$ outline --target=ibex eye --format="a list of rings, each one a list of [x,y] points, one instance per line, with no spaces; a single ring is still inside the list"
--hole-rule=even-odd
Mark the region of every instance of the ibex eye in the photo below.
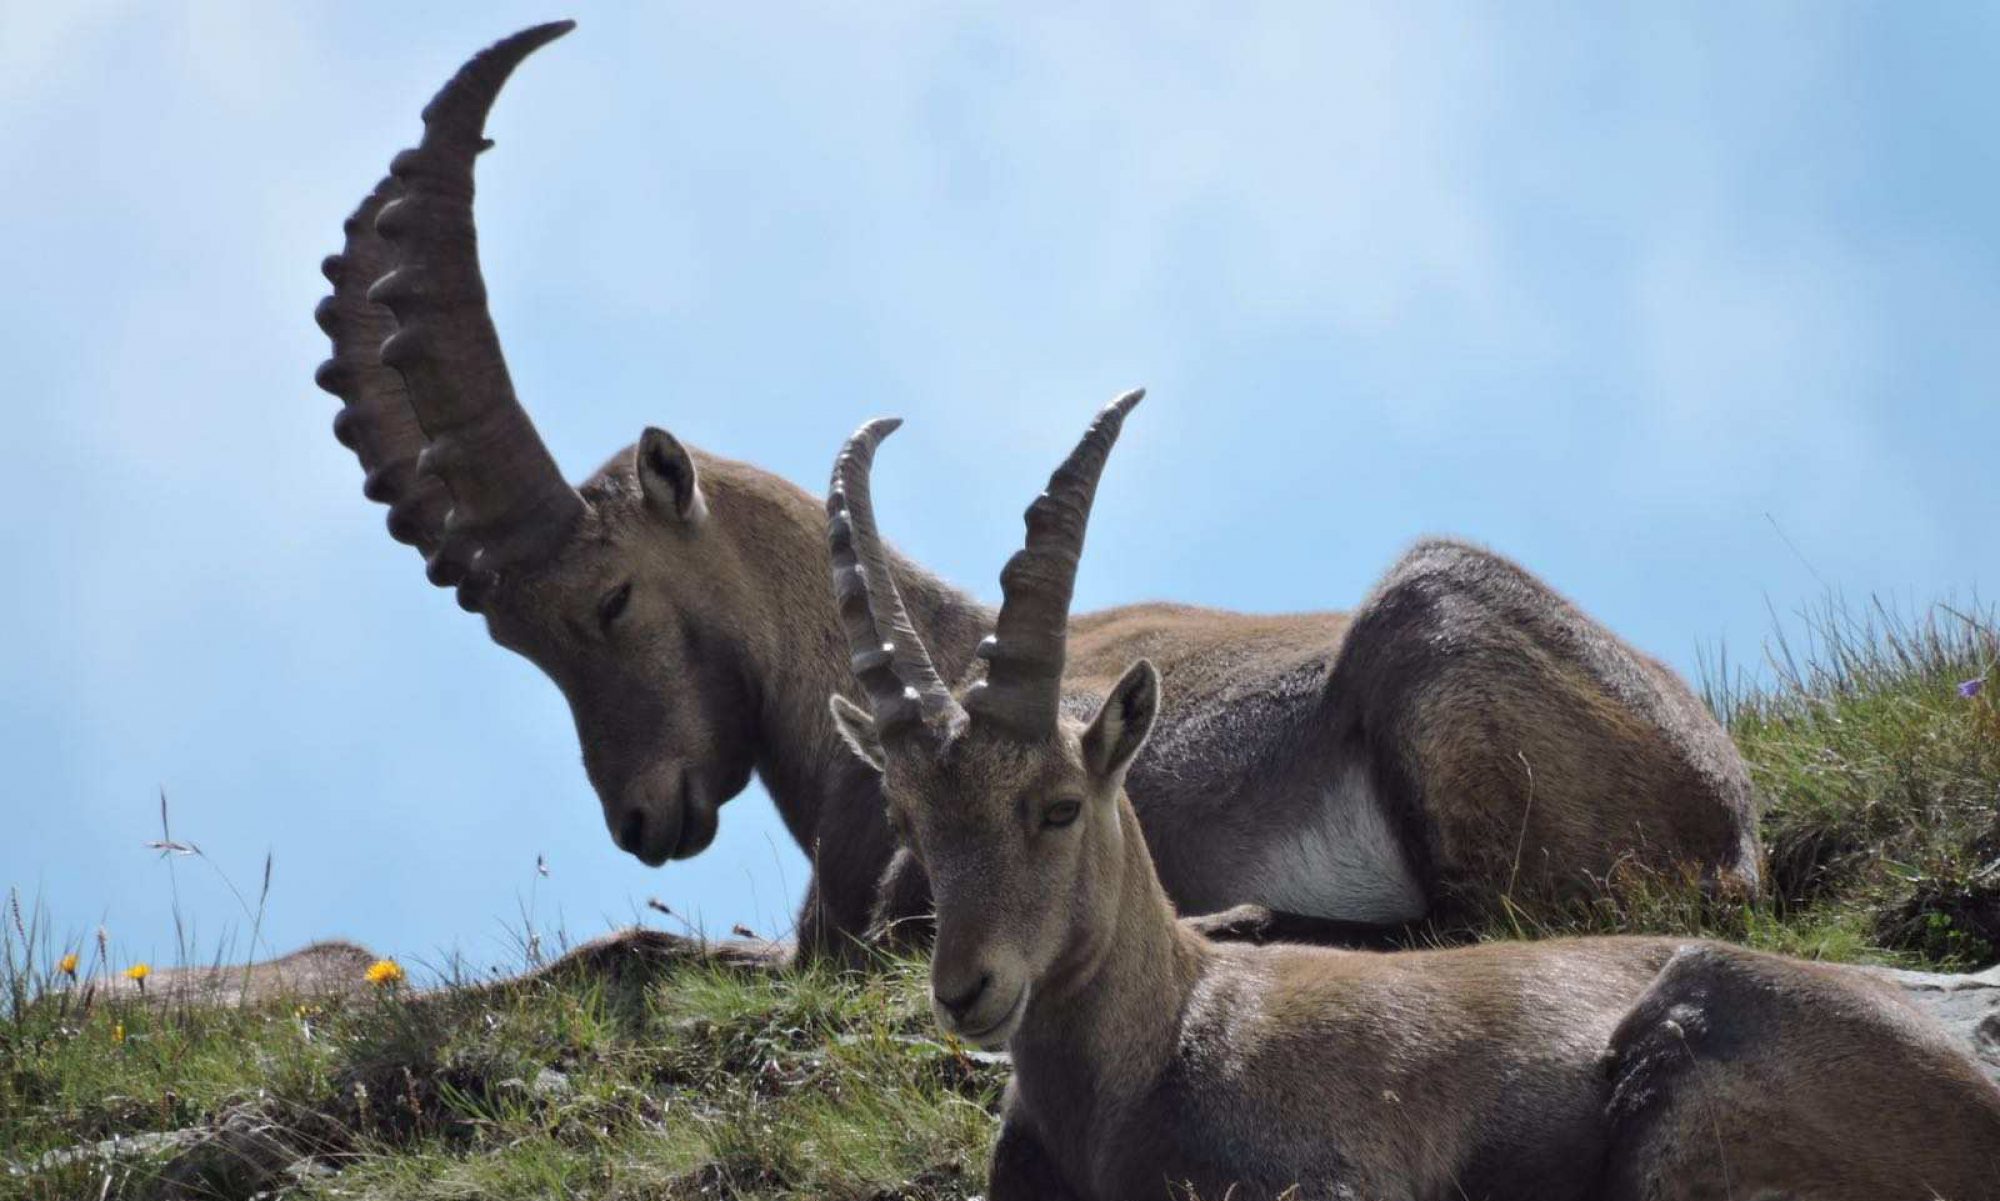
[[[1055,803],[1045,810],[1043,817],[1044,828],[1060,828],[1068,826],[1074,822],[1080,813],[1081,807],[1080,803],[1074,800],[1064,800]]]
[[[603,596],[598,605],[598,617],[602,628],[608,629],[624,611],[630,598],[631,586],[629,580]]]

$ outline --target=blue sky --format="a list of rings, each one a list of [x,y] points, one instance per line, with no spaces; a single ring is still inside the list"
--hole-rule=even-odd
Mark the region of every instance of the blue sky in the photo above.
[[[882,521],[912,554],[989,597],[1020,511],[1095,405],[1135,383],[1150,387],[1104,485],[1079,604],[1170,598],[1258,610],[1349,607],[1412,537],[1453,532],[1514,555],[1630,639],[1691,673],[1704,649],[1754,662],[1772,621],[1829,589],[1916,604],[1993,585],[2000,362],[2000,143],[1989,117],[2000,17],[1978,6],[1544,6],[946,6],[490,5],[0,4],[0,307],[8,436],[0,453],[0,758],[7,763],[0,873],[70,933],[104,924],[127,956],[173,956],[169,868],[144,850],[165,788],[176,826],[253,895],[266,850],[275,862],[265,937],[277,948],[338,934],[414,959],[504,960],[524,914],[582,937],[638,916],[651,895],[717,929],[785,927],[807,872],[757,789],[725,808],[718,842],[700,859],[650,871],[609,843],[558,692],[424,581],[416,555],[388,540],[310,375],[326,347],[310,316],[342,218],[416,132],[419,107],[469,52],[525,23],[573,14],[581,28],[527,64],[495,112],[478,209],[488,280],[516,381],[557,457],[578,478],[649,424],[817,487],[843,434],[882,412],[910,420],[879,466]],[[213,870],[179,860],[179,899],[207,951],[246,923]]]

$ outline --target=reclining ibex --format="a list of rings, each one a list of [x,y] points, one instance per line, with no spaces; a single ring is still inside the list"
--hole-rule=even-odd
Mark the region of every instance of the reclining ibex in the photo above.
[[[854,667],[873,715],[834,693],[831,711],[857,756],[883,774],[894,818],[928,870],[937,905],[931,988],[937,1021],[964,1040],[1011,1050],[1015,1074],[989,1180],[992,1200],[1143,1197],[1416,1199],[1715,1198],[2000,1198],[2000,1093],[1950,1040],[1881,986],[1858,975],[1705,941],[1604,938],[1395,953],[1213,944],[1176,919],[1124,782],[1161,726],[1161,672],[1139,658],[1088,711],[1065,700],[1065,620],[1094,488],[1130,400],[1105,409],[1029,511],[1026,545],[1006,566],[996,634],[982,648],[987,677],[954,695],[911,620],[872,517],[868,481],[874,447],[892,424],[864,426],[839,458],[828,506],[834,576]]]
[[[878,783],[844,752],[823,705],[827,692],[850,687],[837,616],[825,590],[821,506],[801,488],[744,464],[703,454],[652,428],[578,489],[567,485],[514,393],[487,306],[473,229],[473,163],[495,95],[522,58],[570,28],[563,22],[527,30],[474,57],[426,108],[422,145],[403,154],[346,225],[346,247],[323,267],[334,289],[317,314],[334,347],[317,380],[345,402],[334,429],[368,471],[364,494],[388,505],[390,534],[425,553],[431,578],[485,618],[493,639],[538,664],[565,692],[606,822],[617,844],[651,865],[701,852],[715,834],[718,807],[760,776],[815,869],[798,930],[802,946],[844,948],[879,915],[894,920],[929,910],[922,875],[897,865]],[[1078,700],[1105,695],[1120,666],[1142,652],[1162,666],[1175,700],[1130,781],[1170,896],[1190,914],[1254,903],[1316,919],[1382,925],[1421,917],[1455,894],[1475,900],[1605,870],[1617,857],[1689,865],[1714,881],[1749,885],[1758,871],[1751,791],[1733,745],[1683,684],[1506,560],[1460,544],[1427,541],[1398,563],[1359,612],[1260,617],[1157,603],[1079,616],[1065,688]],[[993,613],[906,560],[884,552],[917,631],[940,647],[940,676],[956,681]]]

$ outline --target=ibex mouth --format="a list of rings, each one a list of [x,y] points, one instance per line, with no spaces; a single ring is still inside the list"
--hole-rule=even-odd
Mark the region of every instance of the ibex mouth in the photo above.
[[[961,1029],[956,1032],[960,1039],[982,1049],[991,1050],[1002,1048],[1019,1025],[1030,993],[1030,987],[1023,984],[1013,1000],[997,1020],[977,1030]]]
[[[673,859],[685,859],[700,853],[712,842],[717,830],[717,805],[712,792],[695,773],[683,767],[659,772],[650,783],[627,791],[628,800],[613,828],[614,843],[650,867],[659,867]]]
[[[691,773],[683,771],[680,789],[680,804],[681,820],[678,839],[669,857],[677,860],[689,858],[706,849],[714,839],[718,824],[718,805],[708,789]]]

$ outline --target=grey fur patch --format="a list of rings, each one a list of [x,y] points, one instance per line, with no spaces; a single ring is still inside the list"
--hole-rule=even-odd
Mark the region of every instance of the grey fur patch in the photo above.
[[[1349,765],[1311,809],[1317,820],[1288,831],[1268,846],[1249,884],[1250,898],[1274,910],[1338,920],[1393,925],[1421,918],[1428,909],[1427,897],[1404,851],[1403,844],[1371,786],[1364,765]]]

